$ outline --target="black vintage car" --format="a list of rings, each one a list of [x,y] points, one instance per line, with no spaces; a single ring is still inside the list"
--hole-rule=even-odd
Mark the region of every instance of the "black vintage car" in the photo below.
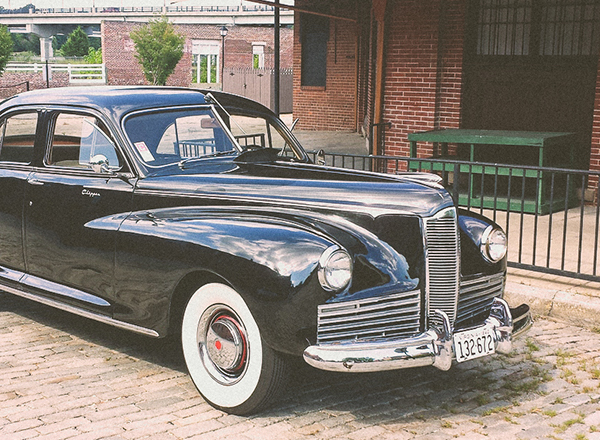
[[[511,310],[502,298],[506,272],[506,235],[496,224],[478,215],[458,209],[435,175],[414,173],[388,175],[331,168],[313,164],[291,132],[270,110],[255,102],[225,93],[150,87],[58,88],[24,93],[0,103],[0,290],[152,337],[180,334],[184,356],[191,378],[204,398],[213,406],[232,413],[245,414],[259,410],[275,397],[285,379],[290,354],[317,368],[334,371],[363,372],[432,365],[445,371],[453,363],[511,349],[511,339],[532,325],[527,305]]]

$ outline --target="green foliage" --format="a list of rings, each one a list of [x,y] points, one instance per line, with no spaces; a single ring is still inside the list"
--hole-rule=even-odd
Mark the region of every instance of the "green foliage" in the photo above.
[[[62,47],[61,51],[64,56],[73,56],[82,57],[88,55],[89,48],[90,46],[87,34],[83,30],[79,25],[69,36],[67,40]]]
[[[91,47],[90,47],[87,55],[84,57],[84,61],[88,64],[102,64],[102,50],[100,49],[95,49]]]
[[[52,43],[53,49],[55,53],[59,53],[59,52],[64,44],[66,43],[68,36],[63,34],[57,34],[52,37]]]
[[[40,41],[39,36],[31,33],[27,34],[15,34],[11,33],[10,35],[13,42],[13,52],[30,52],[39,55],[40,53]]]
[[[10,58],[12,53],[13,47],[13,41],[11,37],[7,27],[3,25],[0,25],[0,75],[3,73]]]
[[[183,47],[185,39],[183,36],[176,33],[173,25],[169,23],[166,16],[163,16],[155,20],[151,20],[148,24],[134,31],[130,34],[136,48],[137,54],[135,55],[143,70],[145,78],[153,85],[165,85],[167,79],[174,70],[177,64],[183,55]]]
[[[97,49],[101,49],[101,38],[92,36],[89,37],[89,43],[91,48]]]

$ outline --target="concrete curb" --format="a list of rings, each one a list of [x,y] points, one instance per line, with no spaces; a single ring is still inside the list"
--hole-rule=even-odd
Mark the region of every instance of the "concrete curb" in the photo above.
[[[510,275],[506,285],[505,294],[505,298],[509,303],[513,307],[523,303],[529,304],[534,315],[540,315],[555,318],[577,326],[586,327],[591,329],[600,328],[600,298],[576,293],[567,292],[555,289],[543,288],[510,281]]]

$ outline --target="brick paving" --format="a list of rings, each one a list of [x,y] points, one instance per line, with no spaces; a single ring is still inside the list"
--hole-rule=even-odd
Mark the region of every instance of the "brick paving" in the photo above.
[[[0,294],[0,440],[30,439],[123,440],[138,439],[166,440],[183,439],[352,439],[557,439],[600,440],[600,330],[573,326],[562,322],[539,318],[527,338],[517,341],[515,352],[508,356],[499,355],[473,361],[444,372],[431,368],[359,375],[334,374],[315,370],[300,363],[295,369],[287,393],[275,407],[259,415],[248,417],[228,415],[209,407],[197,393],[187,374],[176,342],[169,340],[151,340],[5,294]]]

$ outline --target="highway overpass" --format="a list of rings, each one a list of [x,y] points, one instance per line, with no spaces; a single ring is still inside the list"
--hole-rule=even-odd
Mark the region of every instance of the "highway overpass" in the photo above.
[[[245,7],[222,7],[214,6],[176,7],[168,6],[164,7],[90,8],[69,8],[31,9],[26,13],[12,13],[8,10],[0,11],[0,24],[8,27],[10,32],[17,33],[32,33],[40,36],[40,43],[42,60],[52,57],[52,50],[51,37],[58,34],[69,34],[76,26],[81,26],[89,36],[100,37],[100,25],[102,21],[112,21],[147,22],[162,15],[166,15],[172,24],[212,24],[219,26],[247,25],[252,26],[272,26],[274,21],[274,12],[272,7],[258,6]],[[282,26],[293,25],[294,21],[293,11],[281,10],[280,21]]]

